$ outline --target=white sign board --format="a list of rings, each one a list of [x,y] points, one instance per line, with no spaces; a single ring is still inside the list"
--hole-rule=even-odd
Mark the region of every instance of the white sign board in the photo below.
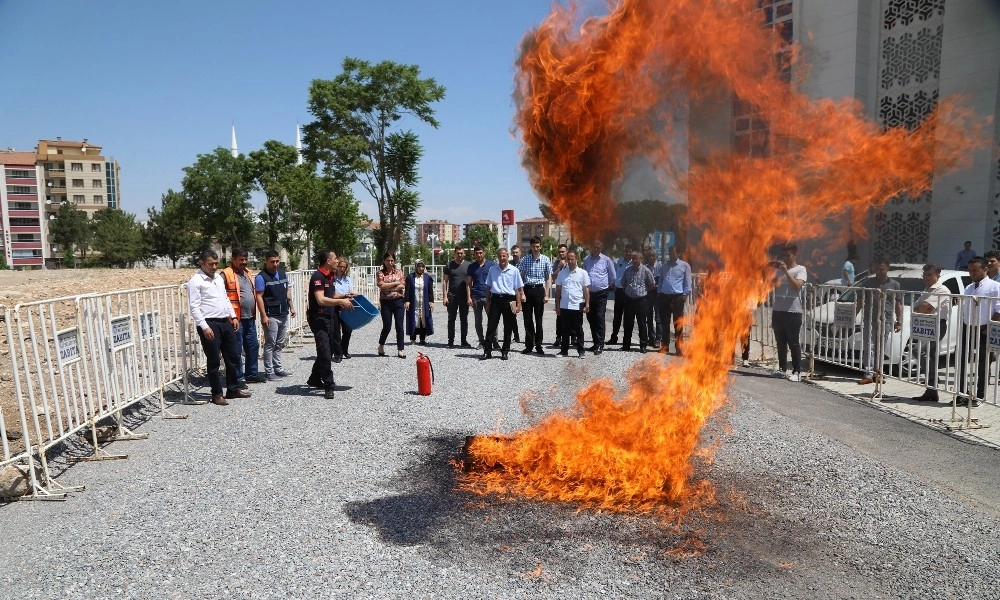
[[[910,334],[913,339],[925,341],[937,341],[939,338],[938,330],[939,326],[939,317],[935,314],[927,314],[911,313],[910,320]]]
[[[139,315],[140,335],[142,340],[155,339],[159,337],[159,314],[157,310]]]
[[[56,336],[58,356],[58,363],[61,367],[73,364],[81,359],[79,341],[79,332],[78,328],[71,328],[57,332]]]
[[[111,346],[113,350],[128,346],[133,343],[133,334],[131,317],[127,315],[111,319]]]
[[[991,321],[988,327],[988,337],[987,344],[989,352],[1000,352],[1000,323],[996,323]]]
[[[856,322],[856,311],[854,303],[839,302],[835,304],[834,313],[834,325],[838,328],[853,330]]]

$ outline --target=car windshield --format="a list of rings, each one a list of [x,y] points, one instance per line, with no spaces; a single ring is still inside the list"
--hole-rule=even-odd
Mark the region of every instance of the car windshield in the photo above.
[[[891,276],[889,277],[899,282],[903,292],[918,292],[924,290],[925,286],[922,278],[904,277],[900,278]],[[859,283],[854,286],[838,298],[837,302],[856,302],[856,294],[858,289],[863,289]],[[904,304],[909,305],[914,299],[914,294],[906,294],[904,297]]]

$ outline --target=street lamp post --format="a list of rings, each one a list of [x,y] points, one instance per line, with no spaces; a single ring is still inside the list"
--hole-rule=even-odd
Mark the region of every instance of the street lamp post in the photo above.
[[[432,268],[436,266],[435,263],[435,251],[436,244],[440,237],[436,234],[432,233],[427,235],[427,240],[430,245],[431,252],[432,256]]]

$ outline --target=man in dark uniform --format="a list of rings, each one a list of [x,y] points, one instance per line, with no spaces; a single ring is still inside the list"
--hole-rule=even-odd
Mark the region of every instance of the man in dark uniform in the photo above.
[[[310,279],[308,300],[307,321],[314,336],[317,354],[307,386],[325,389],[325,398],[334,399],[334,378],[332,369],[333,345],[340,342],[334,338],[334,333],[339,331],[339,320],[335,310],[336,306],[346,310],[353,310],[353,305],[350,299],[337,299],[333,297],[335,293],[334,280],[334,267],[337,257],[335,252],[327,250],[319,250],[316,255],[317,269]]]

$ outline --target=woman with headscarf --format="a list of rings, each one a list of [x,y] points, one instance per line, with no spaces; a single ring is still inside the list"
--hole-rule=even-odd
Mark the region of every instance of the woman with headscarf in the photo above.
[[[413,344],[419,335],[421,346],[426,344],[426,336],[433,335],[433,323],[432,314],[434,297],[433,280],[432,276],[426,272],[425,263],[421,260],[417,260],[415,264],[415,270],[407,277],[404,308],[406,312],[406,332]]]

